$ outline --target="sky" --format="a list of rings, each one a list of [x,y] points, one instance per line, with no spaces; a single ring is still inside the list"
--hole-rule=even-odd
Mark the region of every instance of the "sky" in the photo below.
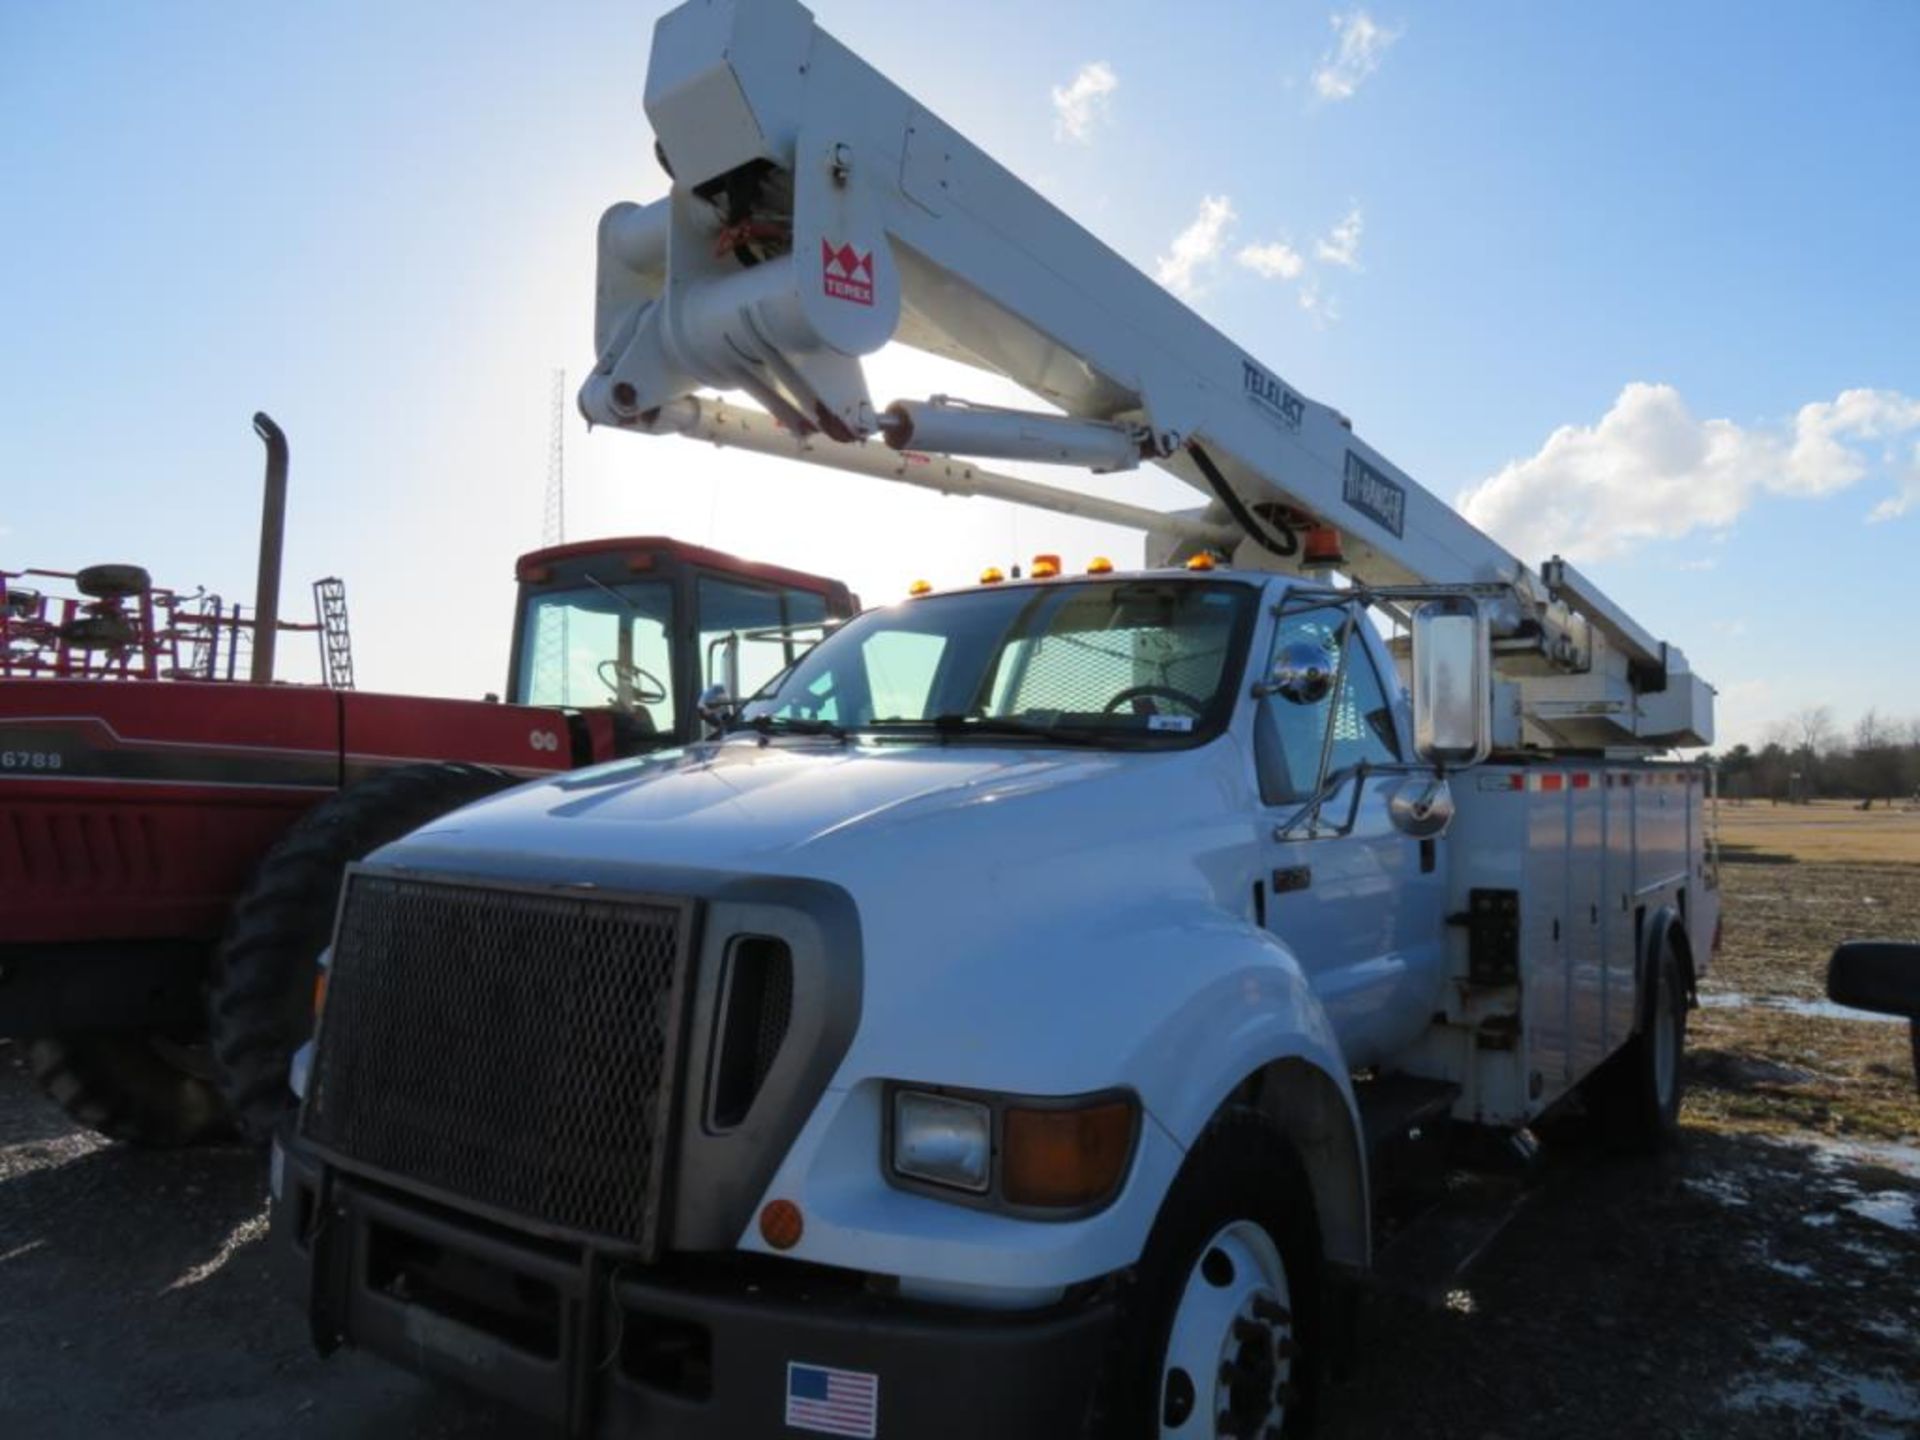
[[[1352,416],[1357,432],[1531,563],[1564,553],[1718,688],[1720,742],[1757,741],[1799,709],[1920,718],[1920,648],[1907,623],[1920,588],[1920,8],[1894,3],[1744,4],[1102,3],[924,5],[818,0],[819,22],[1303,392]],[[114,4],[0,5],[0,569],[136,560],[164,583],[251,595],[261,453],[249,416],[270,411],[293,445],[285,609],[304,616],[310,578],[346,580],[362,687],[475,696],[504,682],[515,555],[541,543],[553,372],[591,366],[594,226],[606,204],[664,193],[640,102],[656,4]],[[587,430],[567,407],[567,537],[662,533],[848,579],[870,604],[1045,551],[1137,561],[1139,538],[1124,531],[661,439]],[[918,356],[882,355],[869,368],[876,400],[968,384]],[[1067,481],[1132,501],[1190,506],[1194,493],[1153,471]],[[283,673],[311,678],[318,665],[296,639]]]

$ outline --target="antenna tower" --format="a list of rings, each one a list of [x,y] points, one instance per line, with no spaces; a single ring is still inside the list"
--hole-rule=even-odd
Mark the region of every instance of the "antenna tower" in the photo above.
[[[565,403],[565,370],[557,369],[553,372],[550,408],[550,434],[542,546],[553,546],[565,541],[564,431]]]

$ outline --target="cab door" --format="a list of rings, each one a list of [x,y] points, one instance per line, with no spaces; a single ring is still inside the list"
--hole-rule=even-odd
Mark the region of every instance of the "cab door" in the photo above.
[[[1329,678],[1322,694],[1275,692],[1262,698],[1256,735],[1267,887],[1266,924],[1298,958],[1355,1067],[1385,1061],[1424,1031],[1438,998],[1443,964],[1444,897],[1440,839],[1416,840],[1395,827],[1388,808],[1396,789],[1424,784],[1425,768],[1412,764],[1406,708],[1384,677],[1394,674],[1369,621],[1348,603],[1299,608],[1283,604],[1266,673],[1282,658],[1323,656]],[[1315,803],[1324,758],[1327,783]]]

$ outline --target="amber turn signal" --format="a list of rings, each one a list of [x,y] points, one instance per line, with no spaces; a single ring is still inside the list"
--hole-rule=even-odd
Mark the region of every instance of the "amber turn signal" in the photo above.
[[[1061,573],[1061,560],[1057,554],[1042,554],[1033,557],[1030,573],[1033,578],[1053,578]]]
[[[759,1227],[763,1240],[774,1250],[790,1250],[802,1237],[804,1226],[803,1216],[797,1204],[787,1199],[774,1199],[765,1205],[759,1215]]]
[[[1006,577],[998,567],[989,566],[982,571],[979,578],[979,583],[988,585],[1002,583]]]
[[[312,1013],[317,1022],[324,1009],[328,990],[329,970],[324,967],[317,970],[314,984]]]
[[[1194,555],[1187,560],[1185,568],[1191,571],[1210,571],[1216,568],[1217,562],[1211,554],[1203,551]]]
[[[1135,1127],[1135,1105],[1121,1098],[1081,1108],[1006,1108],[1003,1118],[1001,1165],[1002,1197],[1011,1204],[1066,1208],[1080,1208],[1102,1200],[1118,1187],[1131,1151]]]
[[[1094,556],[1087,565],[1087,573],[1093,575],[1112,574],[1114,567],[1112,560],[1104,556]]]
[[[931,593],[933,587],[926,579],[916,579],[910,584],[908,592],[911,597],[917,598]]]

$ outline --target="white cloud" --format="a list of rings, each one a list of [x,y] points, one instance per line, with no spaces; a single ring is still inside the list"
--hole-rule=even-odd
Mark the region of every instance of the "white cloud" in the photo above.
[[[1858,389],[1801,408],[1790,423],[1748,428],[1726,419],[1698,420],[1672,386],[1639,382],[1626,385],[1608,412],[1593,426],[1565,425],[1552,433],[1536,454],[1514,462],[1460,496],[1460,511],[1524,559],[1537,562],[1556,552],[1577,560],[1615,556],[1642,542],[1677,538],[1699,530],[1722,533],[1763,493],[1816,497],[1845,489],[1874,468],[1859,442],[1889,440],[1920,429],[1920,402],[1893,391]],[[1871,519],[1891,519],[1920,501],[1920,445],[1913,466],[1901,480],[1901,492],[1872,511]]]
[[[1867,518],[1871,524],[1898,518],[1920,505],[1920,442],[1916,442],[1896,493],[1876,505]],[[9,532],[0,528],[0,536]]]
[[[1169,254],[1156,259],[1156,279],[1175,294],[1187,299],[1198,293],[1205,274],[1214,268],[1225,246],[1228,228],[1236,218],[1230,198],[1223,196],[1206,196],[1202,201],[1196,218],[1173,239]]]
[[[1323,262],[1354,270],[1359,270],[1358,252],[1363,226],[1363,216],[1359,206],[1355,205],[1330,232],[1316,243],[1316,257]]]
[[[1057,139],[1083,144],[1091,143],[1096,126],[1110,118],[1112,95],[1118,87],[1118,79],[1110,65],[1102,60],[1083,65],[1067,86],[1052,88],[1052,101],[1055,112],[1055,134]]]
[[[1300,308],[1307,313],[1317,327],[1322,329],[1340,319],[1337,303],[1333,298],[1323,297],[1317,280],[1310,280],[1301,287],[1297,297]]]
[[[1306,262],[1302,255],[1284,242],[1277,241],[1262,245],[1247,245],[1237,252],[1235,259],[1238,264],[1263,278],[1292,280],[1299,278],[1304,271]]]
[[[1813,496],[1828,493],[1854,483],[1866,473],[1865,461],[1843,443],[1849,439],[1889,439],[1920,427],[1920,402],[1891,391],[1854,389],[1843,392],[1835,401],[1803,405],[1796,418],[1794,442],[1786,464],[1787,483],[1781,487]]]
[[[1344,14],[1335,14],[1330,18],[1337,39],[1312,74],[1312,81],[1318,96],[1328,100],[1350,99],[1360,86],[1376,71],[1385,52],[1403,33],[1381,26],[1363,10],[1357,9]]]

